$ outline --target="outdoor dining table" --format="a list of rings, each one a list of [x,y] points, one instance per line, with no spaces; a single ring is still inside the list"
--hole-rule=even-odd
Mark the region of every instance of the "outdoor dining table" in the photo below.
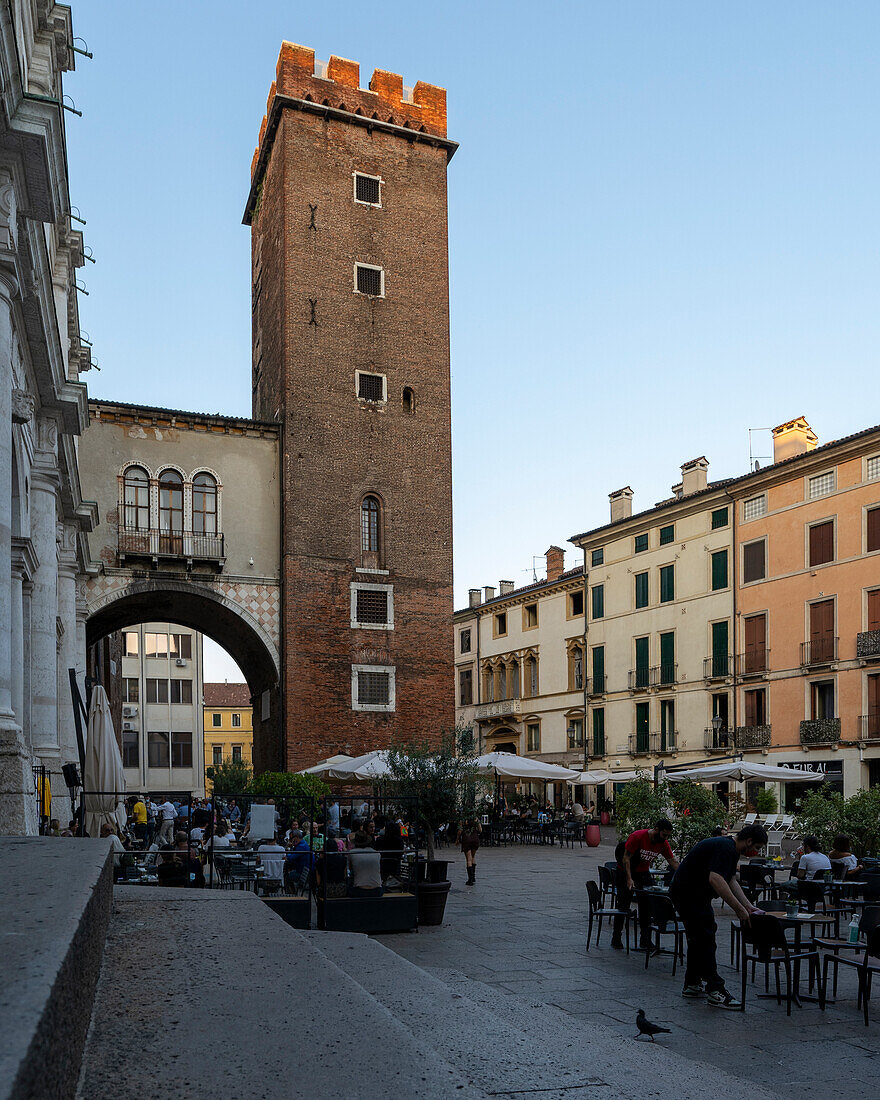
[[[833,919],[821,913],[811,913],[800,910],[796,915],[790,916],[783,911],[763,910],[767,915],[775,917],[784,928],[794,928],[794,941],[792,945],[795,952],[800,951],[802,940],[802,930],[807,927],[833,923]],[[793,977],[794,985],[793,1001],[798,1004],[800,1000],[818,1001],[818,998],[811,994],[801,994],[799,986],[800,978],[800,960],[795,960]],[[776,999],[776,993],[765,992],[756,994],[759,999]]]

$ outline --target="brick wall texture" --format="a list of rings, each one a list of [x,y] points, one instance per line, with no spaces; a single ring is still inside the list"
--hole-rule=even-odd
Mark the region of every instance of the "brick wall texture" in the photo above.
[[[452,522],[446,178],[447,152],[442,148],[285,107],[275,132],[252,229],[253,283],[254,416],[283,422],[283,631],[285,766],[295,771],[340,750],[356,753],[386,746],[392,737],[435,736],[454,723],[452,628]],[[396,667],[396,710],[391,714],[352,710],[351,667],[353,663]],[[393,585],[395,626],[391,632],[350,628],[350,585],[353,581]],[[383,575],[360,573],[360,503],[369,492],[383,504]],[[354,264],[359,261],[385,268],[384,299],[354,293]],[[383,178],[381,210],[353,202],[353,171]],[[386,375],[387,404],[371,404],[357,399],[355,370]],[[415,395],[413,413],[402,402],[405,386]]]

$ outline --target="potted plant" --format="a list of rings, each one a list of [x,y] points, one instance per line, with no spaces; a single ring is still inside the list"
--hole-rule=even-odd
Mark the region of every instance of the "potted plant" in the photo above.
[[[419,883],[419,923],[441,925],[450,885],[447,875],[448,860],[437,860],[435,856],[434,833],[442,824],[458,820],[466,813],[473,813],[484,785],[477,773],[469,727],[458,728],[442,736],[439,745],[421,739],[393,744],[387,752],[388,779],[392,792],[417,798],[419,824],[424,827],[427,851],[424,880]]]

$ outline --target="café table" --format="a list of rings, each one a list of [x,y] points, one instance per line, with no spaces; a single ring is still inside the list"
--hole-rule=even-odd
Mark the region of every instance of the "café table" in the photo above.
[[[811,931],[822,924],[833,925],[834,919],[823,913],[811,913],[799,910],[797,914],[789,916],[785,911],[763,910],[767,915],[775,917],[784,928],[794,928],[794,941],[792,945],[795,952],[800,951],[802,940],[802,931],[805,927]],[[800,973],[800,961],[796,960],[794,964],[794,973],[793,978],[795,991],[793,998],[794,1003],[799,1004],[799,1000],[818,1001],[817,997],[809,993],[801,994],[799,989]],[[776,993],[765,992],[755,995],[760,999],[776,999]]]

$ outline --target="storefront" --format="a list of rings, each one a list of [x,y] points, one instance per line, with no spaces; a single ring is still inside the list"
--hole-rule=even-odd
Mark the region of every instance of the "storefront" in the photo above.
[[[842,794],[844,790],[843,759],[830,759],[805,762],[801,761],[780,761],[779,763],[797,771],[823,774],[826,782],[836,791]],[[781,784],[782,810],[790,814],[796,813],[802,798],[810,792],[821,789],[821,785],[814,782],[800,783],[794,781]]]

